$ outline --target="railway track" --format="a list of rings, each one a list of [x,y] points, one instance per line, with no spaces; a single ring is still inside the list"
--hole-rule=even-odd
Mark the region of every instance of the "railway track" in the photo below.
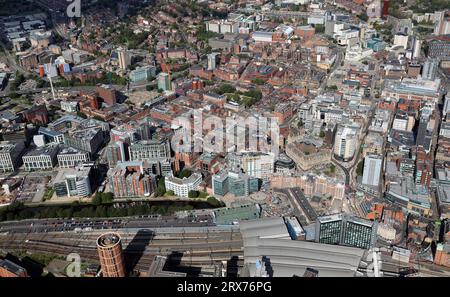
[[[182,253],[181,265],[196,266],[209,265],[223,261],[229,261],[233,256],[241,261],[243,255],[242,238],[239,232],[213,232],[209,233],[199,232],[176,234],[155,234],[153,238],[148,234],[130,233],[118,231],[122,238],[124,256],[136,257],[136,254],[141,254],[138,261],[135,265],[135,269],[142,271],[148,270],[155,256],[160,255],[169,255],[174,252]],[[11,234],[0,237],[0,249],[7,252],[26,251],[33,253],[53,254],[57,256],[64,257],[71,253],[78,253],[84,261],[97,264],[99,263],[96,245],[97,234],[78,234],[67,232],[65,233],[47,233]]]

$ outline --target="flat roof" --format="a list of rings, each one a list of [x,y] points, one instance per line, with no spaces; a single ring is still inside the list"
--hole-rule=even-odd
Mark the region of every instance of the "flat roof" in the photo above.
[[[97,241],[97,245],[100,247],[112,247],[118,244],[121,240],[120,236],[116,233],[105,233],[98,237]]]

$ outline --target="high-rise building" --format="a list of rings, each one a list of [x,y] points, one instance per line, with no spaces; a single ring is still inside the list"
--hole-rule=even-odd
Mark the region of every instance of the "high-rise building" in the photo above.
[[[369,249],[374,246],[377,238],[377,221],[374,222],[367,220],[347,215],[348,214],[337,214],[333,215],[318,217],[315,224],[315,241],[320,243],[342,245],[356,247],[365,249]]]
[[[450,55],[450,40],[446,39],[442,39],[444,40],[433,40],[429,42],[428,51],[427,56],[430,58],[436,58],[441,60],[443,59],[447,59]]]
[[[216,69],[216,66],[218,53],[210,53],[212,54],[208,54],[207,63],[207,70],[212,70]]]
[[[121,240],[120,236],[116,233],[106,233],[97,238],[97,249],[99,257],[101,268],[101,272],[103,277],[125,277],[126,273],[125,268],[124,258],[122,248]]]
[[[350,161],[353,157],[356,149],[357,135],[355,129],[348,127],[340,127],[336,133],[334,147],[334,152],[335,156],[346,161]]]
[[[436,76],[436,74],[438,67],[439,61],[435,59],[427,59],[424,64],[423,66],[422,73],[422,78],[425,79],[430,80],[434,80]]]
[[[117,51],[119,65],[120,69],[125,70],[126,70],[131,63],[131,59],[130,55],[128,51],[122,48],[119,48]]]
[[[443,11],[435,12],[435,15],[438,14],[438,20],[436,23],[434,30],[434,35],[445,35],[450,34],[450,18],[448,17],[446,17],[446,12],[445,10]]]
[[[169,74],[162,72],[158,74],[157,82],[158,88],[164,91],[168,91],[171,90],[171,83],[170,79]]]
[[[367,155],[365,158],[364,162],[364,166],[362,182],[365,185],[375,186],[379,186],[380,181],[380,177],[382,165],[382,160],[383,160],[381,156],[373,155]]]
[[[414,36],[413,41],[412,59],[416,59],[420,58],[421,54],[422,43],[424,43],[416,36]]]

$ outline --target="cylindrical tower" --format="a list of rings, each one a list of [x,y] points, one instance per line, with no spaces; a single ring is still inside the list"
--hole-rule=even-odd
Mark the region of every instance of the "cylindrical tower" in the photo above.
[[[100,236],[97,240],[97,248],[103,277],[125,277],[125,265],[122,250],[121,240],[120,236],[116,233],[107,233]]]

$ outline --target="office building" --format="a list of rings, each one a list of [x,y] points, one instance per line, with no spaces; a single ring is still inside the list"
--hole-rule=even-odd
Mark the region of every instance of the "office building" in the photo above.
[[[400,46],[404,48],[405,49],[407,49],[408,41],[408,34],[398,33],[394,35],[394,39],[393,46]]]
[[[437,15],[437,21],[435,24],[435,26],[433,34],[436,35],[446,35],[450,34],[450,17],[447,17],[446,15],[446,11],[444,10],[442,11],[437,11],[433,14]]]
[[[42,170],[48,170],[53,168],[57,163],[57,154],[60,148],[59,145],[50,145],[52,146],[47,146],[33,149],[25,153],[22,158],[25,169],[25,171]]]
[[[334,153],[336,157],[341,159],[345,161],[348,161],[352,159],[356,150],[357,136],[355,129],[347,127],[339,127],[336,133],[334,147]]]
[[[380,183],[380,178],[383,159],[381,156],[373,155],[369,155],[365,157],[364,161],[364,165],[362,183],[365,185],[373,186],[378,187]]]
[[[90,178],[91,167],[77,167],[75,168],[64,168],[59,170],[56,176],[53,181],[53,188],[55,192],[58,197],[71,197],[75,196],[82,197],[89,197],[92,193]]]
[[[50,143],[63,144],[64,142],[64,134],[60,132],[55,131],[42,127],[40,127],[37,134],[45,136],[44,137],[44,139],[46,143]]]
[[[229,192],[238,197],[242,196],[246,196],[259,190],[259,186],[260,182],[258,178],[252,177],[246,174],[241,173],[233,172],[222,171],[212,177],[212,182],[213,194],[219,196],[224,196]]]
[[[143,164],[142,162],[124,162],[122,163],[118,163],[115,168],[110,168],[107,173],[110,188],[116,198],[148,197],[156,190],[156,178],[155,176],[144,171]]]
[[[216,69],[216,68],[218,53],[210,53],[212,54],[208,54],[207,61],[207,70],[212,70]]]
[[[374,246],[377,238],[377,223],[367,220],[347,215],[348,214],[336,214],[333,215],[318,217],[315,224],[315,241],[319,243],[342,245],[361,248],[365,249],[369,249]]]
[[[423,66],[422,73],[422,78],[428,80],[434,80],[436,77],[436,73],[439,66],[439,61],[435,59],[427,59],[424,64]]]
[[[113,87],[112,86],[103,84],[104,85],[97,86],[96,88],[96,92],[103,102],[104,102],[110,106],[112,106],[117,103],[117,90]]]
[[[428,52],[427,56],[430,58],[436,58],[439,60],[443,60],[447,59],[450,55],[450,40],[446,39],[448,40],[433,40],[429,42]]]
[[[57,155],[58,165],[61,168],[69,168],[82,165],[83,163],[91,161],[90,160],[90,154],[87,152],[75,149],[76,148],[68,147],[63,147]]]
[[[275,157],[273,154],[255,153],[244,153],[242,154],[229,154],[230,165],[237,165],[241,167],[247,175],[261,179],[266,180],[272,176],[274,171]]]
[[[24,149],[24,142],[20,141],[16,142],[2,141],[0,144],[0,172],[12,172],[16,170],[20,166],[22,153]]]
[[[170,158],[171,154],[170,149],[170,145],[168,139],[162,139],[160,140],[143,140],[132,143],[129,148],[129,155],[131,161],[142,161],[146,160],[151,162],[154,161],[160,161],[165,159]]]
[[[128,67],[131,63],[131,58],[129,53],[126,49],[120,48],[117,51],[117,52],[119,67],[122,70],[127,70]]]
[[[171,89],[171,83],[169,74],[162,72],[158,74],[157,83],[158,89],[160,89],[164,91],[170,91]]]
[[[441,96],[441,92],[440,87],[441,83],[440,79],[431,80],[421,79],[404,78],[400,81],[397,80],[393,81],[387,81],[384,88],[382,92],[382,96],[392,100],[398,100],[400,99],[416,101],[424,101],[437,102]]]
[[[0,72],[0,90],[1,90],[6,86],[7,80],[7,74],[3,72]]]
[[[177,196],[184,197],[188,197],[189,191],[193,191],[198,190],[199,185],[202,181],[202,175],[198,173],[192,173],[190,177],[181,179],[173,176],[167,176],[165,179],[165,184],[166,190],[172,190],[175,194]]]
[[[121,240],[120,236],[116,233],[107,233],[98,237],[97,242],[97,250],[99,257],[101,268],[101,272],[103,277],[125,277],[126,273],[125,268],[125,263],[122,248]]]
[[[141,67],[137,67],[135,70],[131,71],[129,76],[131,81],[131,82],[136,83],[148,81],[150,78],[154,78],[156,75],[156,67],[151,65],[147,66]]]
[[[89,153],[94,154],[98,151],[103,144],[105,139],[103,131],[100,128],[94,127],[85,130],[73,131],[65,137],[65,144],[72,147],[89,152]]]

